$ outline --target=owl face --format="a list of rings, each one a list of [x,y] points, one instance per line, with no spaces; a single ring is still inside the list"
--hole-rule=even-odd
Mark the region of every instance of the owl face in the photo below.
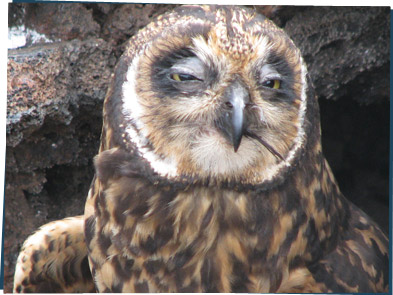
[[[259,183],[272,179],[280,169],[291,164],[305,137],[303,126],[306,106],[306,68],[298,50],[286,34],[267,19],[248,10],[213,6],[195,7],[180,7],[169,15],[160,18],[136,35],[128,50],[129,62],[125,80],[122,85],[122,112],[128,125],[124,128],[128,138],[136,146],[140,156],[147,160],[155,172],[167,178],[189,177],[201,179],[214,179],[218,181],[234,181],[244,183]]]

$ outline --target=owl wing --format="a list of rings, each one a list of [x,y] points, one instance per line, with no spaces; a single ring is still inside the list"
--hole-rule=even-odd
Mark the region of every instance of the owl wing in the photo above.
[[[83,216],[77,216],[49,223],[43,226],[26,240],[22,248],[17,261],[14,280],[14,293],[56,293],[63,292],[68,293],[81,292],[86,293],[95,292],[95,288],[88,264],[87,254],[87,250],[84,238],[83,228],[84,220]]]
[[[389,291],[389,275],[388,248],[389,244],[388,240],[384,234],[370,218],[358,208],[348,202],[351,214],[348,229],[343,235],[335,250],[331,252],[316,263],[308,267],[315,281],[321,285],[325,285],[324,292],[332,292],[336,293],[349,292],[359,292],[374,293],[382,290]]]

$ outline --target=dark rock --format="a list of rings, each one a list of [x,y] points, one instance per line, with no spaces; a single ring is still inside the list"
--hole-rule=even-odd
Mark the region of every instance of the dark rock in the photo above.
[[[10,242],[5,250],[6,282],[5,290],[11,291],[14,263],[23,240],[41,225],[51,220],[83,213],[83,205],[93,173],[92,166],[92,158],[97,153],[102,119],[102,104],[111,73],[116,61],[112,55],[112,47],[106,42],[99,38],[82,41],[76,40],[65,42],[40,45],[9,51],[8,58],[7,115],[5,214],[5,240]]]
[[[147,25],[155,17],[169,10],[173,9],[176,5],[148,4],[123,4],[115,7],[111,10],[105,7],[108,13],[102,26],[102,37],[113,45],[118,45],[119,47],[117,52],[116,52],[119,57],[124,49],[124,43],[140,29]]]
[[[65,41],[75,39],[83,40],[88,37],[97,36],[100,29],[99,25],[93,20],[92,11],[87,9],[82,3],[39,3],[37,4],[27,4],[24,6],[26,10],[25,19],[25,25],[44,35],[53,40],[58,40]]]
[[[9,3],[8,12],[8,27],[15,27],[20,26],[24,24],[24,13],[23,4],[19,3],[20,4],[14,4]]]
[[[344,96],[350,96],[361,104],[367,104],[389,98],[389,68],[390,52],[389,48],[390,32],[390,7],[317,7],[304,9],[287,21],[284,28],[300,49],[308,66],[309,72],[313,80],[318,96],[330,99],[339,99]]]

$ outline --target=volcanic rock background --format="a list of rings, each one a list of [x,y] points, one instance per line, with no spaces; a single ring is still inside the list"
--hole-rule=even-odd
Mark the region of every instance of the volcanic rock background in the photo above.
[[[6,144],[4,250],[5,281],[4,292],[11,292],[15,262],[22,243],[38,227],[50,221],[83,213],[84,203],[93,174],[92,161],[98,149],[101,127],[102,105],[113,68],[124,49],[124,42],[159,14],[171,9],[176,5],[77,3],[46,3],[42,4],[9,4],[9,28],[24,26],[28,43],[24,47],[8,50],[8,67]],[[258,11],[272,18],[280,27],[284,28],[300,48],[307,63],[320,102],[324,152],[345,196],[368,213],[387,233],[389,224],[389,138],[390,80],[389,76],[390,8],[322,7],[252,6]],[[39,41],[32,35],[33,30],[46,36]]]

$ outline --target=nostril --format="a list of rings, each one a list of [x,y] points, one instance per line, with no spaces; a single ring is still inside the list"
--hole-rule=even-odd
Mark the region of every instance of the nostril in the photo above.
[[[225,102],[226,107],[229,107],[227,108],[232,109],[233,107],[232,103],[230,102]]]

